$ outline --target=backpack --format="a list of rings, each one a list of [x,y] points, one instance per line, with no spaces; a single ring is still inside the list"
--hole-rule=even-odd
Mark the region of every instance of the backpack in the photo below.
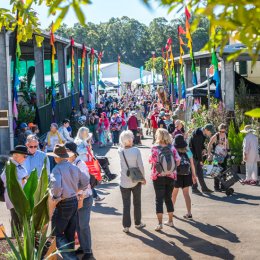
[[[176,165],[173,153],[171,149],[171,145],[169,145],[165,147],[158,146],[159,153],[157,161],[155,167],[157,172],[162,176],[167,176],[172,174],[176,168]]]
[[[175,126],[172,122],[168,127],[168,131],[171,135],[173,133],[175,129]]]
[[[179,151],[179,156],[181,157],[180,164],[181,165],[177,166],[177,175],[189,175],[190,173],[191,166],[190,161],[188,157],[187,153],[180,153]]]

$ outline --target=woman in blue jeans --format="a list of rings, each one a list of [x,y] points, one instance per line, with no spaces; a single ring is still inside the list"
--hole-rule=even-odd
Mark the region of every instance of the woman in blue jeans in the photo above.
[[[77,253],[84,253],[82,260],[89,259],[93,259],[90,224],[90,218],[91,210],[93,202],[92,190],[90,184],[89,184],[87,189],[83,191],[78,192],[79,200],[79,205],[77,217],[77,231],[80,244],[80,248],[77,251]],[[71,163],[78,167],[88,178],[90,181],[90,176],[86,165],[78,156],[77,149],[77,145],[73,142],[69,142],[64,145],[69,150],[75,154],[69,159]],[[81,206],[80,200],[84,200]]]

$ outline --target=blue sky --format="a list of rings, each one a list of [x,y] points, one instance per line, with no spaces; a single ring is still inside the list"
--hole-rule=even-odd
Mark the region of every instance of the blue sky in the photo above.
[[[118,17],[127,16],[138,20],[143,23],[148,24],[156,17],[164,17],[169,20],[174,18],[173,12],[169,15],[167,15],[167,8],[160,7],[155,3],[153,6],[153,10],[149,10],[140,0],[92,0],[93,4],[87,6],[83,6],[83,10],[87,21],[95,23],[106,22],[112,17]],[[36,6],[35,9],[39,15],[42,26],[40,27],[47,28],[53,18],[52,16],[50,17],[47,16],[47,7],[40,6],[40,8]],[[77,22],[77,19],[72,9],[65,18],[64,22],[70,26]],[[0,0],[0,7],[5,8],[10,8],[9,0]]]

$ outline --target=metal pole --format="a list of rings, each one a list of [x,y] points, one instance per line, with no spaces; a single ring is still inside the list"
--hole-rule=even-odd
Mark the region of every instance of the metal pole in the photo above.
[[[9,51],[10,47],[9,42],[9,37],[11,33],[10,31],[9,31],[5,33],[5,38],[6,44],[5,42],[6,48],[6,55],[7,73],[7,78],[8,102],[8,106],[9,128],[10,146],[10,150],[13,150],[14,148],[14,138],[13,119],[13,111],[12,92],[11,82],[10,77],[11,79],[10,72],[10,62]],[[14,81],[14,78],[13,79]]]
[[[209,68],[206,68],[207,82],[208,96],[208,109],[210,106],[210,91],[209,76]]]

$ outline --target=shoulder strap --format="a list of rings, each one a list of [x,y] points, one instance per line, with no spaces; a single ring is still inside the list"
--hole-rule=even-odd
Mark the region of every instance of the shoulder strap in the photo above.
[[[128,169],[129,169],[129,166],[125,156],[124,151],[122,151],[123,156]]]

